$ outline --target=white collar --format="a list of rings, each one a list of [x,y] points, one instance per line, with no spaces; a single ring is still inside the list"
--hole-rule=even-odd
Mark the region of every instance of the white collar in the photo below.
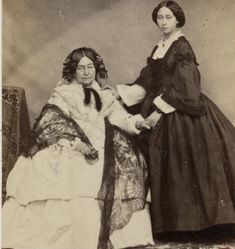
[[[165,41],[164,42],[164,38],[163,38],[159,41],[157,45],[160,47],[161,46],[167,46],[169,47],[176,39],[177,41],[179,37],[184,36],[184,34],[180,31],[176,31],[170,38]]]
[[[97,91],[101,90],[101,86],[99,84],[95,79],[90,86],[92,88]]]
[[[164,41],[163,42],[163,38],[158,42],[156,51],[154,53],[152,57],[155,61],[157,59],[163,58],[166,53],[167,52],[171,45],[174,41],[178,40],[179,36],[180,37],[185,35],[180,31],[178,31],[174,33],[168,40]]]

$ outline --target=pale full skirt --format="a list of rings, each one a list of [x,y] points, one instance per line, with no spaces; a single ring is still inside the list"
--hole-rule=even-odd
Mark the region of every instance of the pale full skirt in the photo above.
[[[37,153],[32,159],[28,158],[20,157],[9,176],[7,184],[7,190],[8,198],[3,207],[2,214],[2,248],[41,249],[96,249],[101,225],[101,212],[96,197],[101,184],[103,167],[103,155],[101,152],[99,161],[92,165],[87,164],[83,156],[69,149],[54,146],[43,150]],[[110,236],[110,240],[115,249],[140,245],[153,244],[148,205],[145,208],[134,213],[132,217],[125,227],[114,231]]]

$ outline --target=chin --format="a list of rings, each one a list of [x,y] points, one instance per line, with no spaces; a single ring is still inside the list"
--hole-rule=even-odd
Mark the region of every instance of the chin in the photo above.
[[[170,34],[172,32],[169,30],[163,30],[161,31],[165,34]]]
[[[88,86],[92,84],[92,81],[84,81],[82,84],[86,86]]]

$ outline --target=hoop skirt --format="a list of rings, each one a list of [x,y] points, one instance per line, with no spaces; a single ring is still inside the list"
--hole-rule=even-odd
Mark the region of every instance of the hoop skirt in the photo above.
[[[154,234],[169,231],[195,231],[219,224],[235,223],[235,128],[212,101],[200,92],[200,75],[195,55],[188,41],[183,36],[173,42],[163,58],[158,59],[148,58],[146,67],[144,67],[135,83],[140,85],[146,90],[147,94],[142,107],[142,114],[145,118],[157,107],[152,103],[158,95],[168,104],[175,108],[174,112],[167,114],[163,114],[157,126],[150,131],[139,135],[139,141],[147,141],[144,145],[149,163],[150,186],[151,192],[151,211],[153,230]]]
[[[37,132],[37,141],[43,141],[40,148],[37,143],[32,157],[20,156],[8,178],[7,185],[7,198],[2,211],[2,248],[49,249],[73,249],[122,248],[131,246],[153,244],[148,206],[145,202],[147,171],[145,162],[139,151],[132,146],[131,138],[124,132],[120,128],[129,132],[134,123],[135,116],[130,117],[121,107],[111,93],[107,90],[102,90],[97,83],[92,85],[101,97],[102,109],[99,113],[95,108],[95,100],[92,96],[90,105],[84,106],[84,89],[75,82],[68,85],[58,86],[37,120],[33,130]],[[75,137],[87,143],[97,150],[98,156],[92,163],[81,153],[75,150],[72,144]],[[106,116],[113,125],[107,125]],[[44,143],[49,141],[53,141],[49,145]]]

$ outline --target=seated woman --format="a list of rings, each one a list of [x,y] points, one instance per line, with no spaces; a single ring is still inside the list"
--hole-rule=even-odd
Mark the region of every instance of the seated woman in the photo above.
[[[130,137],[123,130],[131,134],[138,134],[143,129],[149,128],[140,115],[131,115],[126,112],[116,99],[115,94],[110,88],[100,88],[100,79],[107,78],[107,72],[100,56],[91,48],[82,47],[72,51],[64,61],[62,80],[55,89],[33,127],[35,142],[29,152],[28,157],[20,156],[7,181],[7,198],[2,211],[3,222],[2,227],[2,248],[85,249],[92,249],[121,248],[142,245],[153,244],[148,206],[145,202],[147,173],[145,162],[140,152],[134,146]]]

